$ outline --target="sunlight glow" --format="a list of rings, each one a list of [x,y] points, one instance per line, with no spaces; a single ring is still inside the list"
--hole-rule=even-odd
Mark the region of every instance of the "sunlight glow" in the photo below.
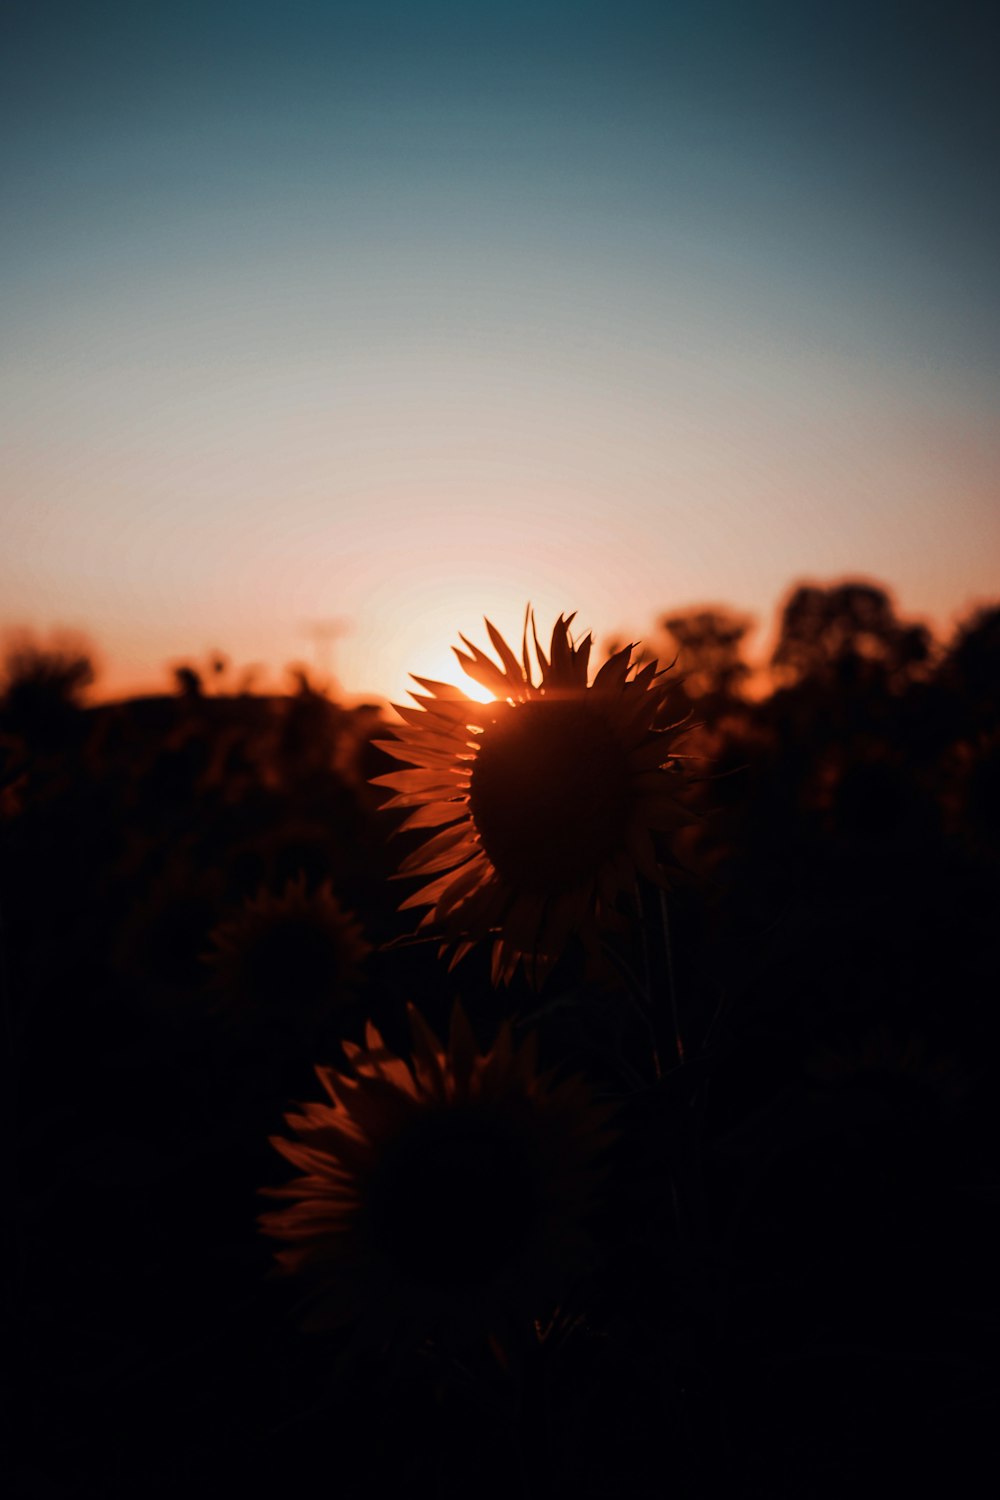
[[[420,666],[414,669],[414,675],[438,682],[450,684],[460,688],[466,696],[480,703],[490,702],[494,696],[489,689],[467,676],[451,650],[445,649],[422,662]],[[417,683],[416,690],[422,691]]]

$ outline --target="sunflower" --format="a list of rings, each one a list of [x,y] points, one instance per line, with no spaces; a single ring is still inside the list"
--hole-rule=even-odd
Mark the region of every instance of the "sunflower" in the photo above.
[[[234,1014],[258,1017],[291,1017],[314,1021],[350,999],[364,959],[371,950],[354,915],[341,907],[328,880],[309,892],[304,874],[287,881],[280,896],[264,891],[245,903],[238,916],[215,927],[209,936],[213,947],[204,957],[214,970],[214,986],[225,1008]]]
[[[285,1185],[263,1191],[284,1205],[261,1216],[263,1231],[285,1243],[276,1256],[283,1271],[302,1274],[311,1284],[311,1327],[328,1329],[353,1328],[359,1346],[382,1349],[435,1341],[457,1346],[488,1337],[503,1342],[508,1327],[551,1311],[576,1277],[592,1267],[595,1245],[587,1224],[605,1173],[604,1153],[612,1138],[609,1107],[596,1102],[584,1081],[539,1072],[534,1038],[515,1046],[508,1022],[488,1051],[480,1054],[462,1009],[454,1007],[446,1051],[411,1005],[408,1009],[412,1046],[408,1062],[391,1052],[369,1022],[365,1048],[343,1043],[352,1073],[315,1069],[330,1102],[304,1104],[285,1118],[294,1138],[272,1137],[272,1145],[303,1174]]]
[[[557,619],[546,657],[531,626],[539,680],[535,683],[525,627],[521,661],[489,621],[485,622],[500,665],[461,636],[467,652],[453,648],[465,673],[496,695],[488,704],[476,702],[454,686],[414,677],[424,693],[410,693],[418,707],[396,706],[404,725],[378,746],[412,767],[374,779],[396,793],[384,806],[411,809],[402,829],[440,829],[401,863],[400,874],[434,878],[402,903],[402,908],[429,907],[420,925],[439,929],[455,964],[478,940],[493,934],[493,984],[510,981],[520,960],[531,983],[540,984],[574,931],[586,930],[612,913],[620,893],[632,887],[637,873],[660,885],[664,875],[653,837],[691,820],[678,795],[685,781],[675,747],[680,726],[660,727],[668,686],[656,660],[638,668],[629,645],[613,654],[587,685],[591,635],[573,645],[570,617]]]

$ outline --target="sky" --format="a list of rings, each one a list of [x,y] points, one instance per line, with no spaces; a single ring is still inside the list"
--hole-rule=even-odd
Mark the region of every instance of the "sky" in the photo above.
[[[348,696],[400,698],[410,674],[457,677],[449,652],[460,631],[483,642],[483,615],[517,638],[529,600],[543,627],[567,610],[599,640],[649,637],[662,614],[716,601],[756,615],[765,634],[793,581],[869,577],[891,586],[902,612],[946,629],[973,605],[1000,597],[1000,96],[995,86],[998,26],[993,5],[652,0],[394,0],[8,4],[0,21],[0,444],[0,627],[77,628],[94,642],[104,696],[170,687],[169,665],[220,651],[274,683],[293,659],[330,668]]]

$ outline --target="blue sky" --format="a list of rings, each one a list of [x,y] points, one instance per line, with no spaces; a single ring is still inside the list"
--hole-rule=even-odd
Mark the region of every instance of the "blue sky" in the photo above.
[[[112,688],[162,681],[164,660],[217,647],[273,667],[307,652],[306,621],[350,616],[337,664],[349,688],[389,693],[486,611],[512,630],[529,596],[543,614],[574,607],[599,636],[644,631],[661,611],[718,598],[767,616],[794,577],[878,576],[897,589],[903,608],[941,621],[996,590],[1000,220],[996,24],[987,5],[384,4],[8,5],[5,9],[0,84],[0,158],[5,206],[0,416],[5,454],[2,623],[84,627],[104,653]]]

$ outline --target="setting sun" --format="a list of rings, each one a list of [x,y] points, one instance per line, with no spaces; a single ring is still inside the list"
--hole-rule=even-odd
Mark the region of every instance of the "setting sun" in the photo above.
[[[492,701],[493,695],[487,688],[467,677],[453,654],[441,652],[431,658],[427,666],[414,670],[412,676],[460,687],[464,695],[477,702],[484,704]],[[415,681],[411,686],[419,692],[423,691]]]

